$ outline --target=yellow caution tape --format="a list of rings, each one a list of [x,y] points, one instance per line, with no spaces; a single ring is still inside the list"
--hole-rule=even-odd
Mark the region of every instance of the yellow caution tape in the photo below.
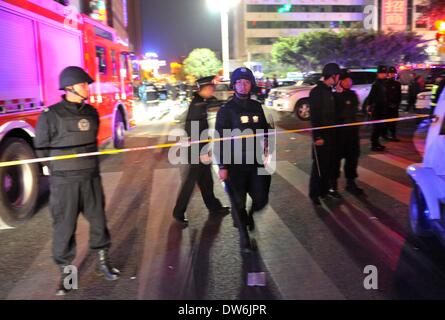
[[[177,146],[185,146],[184,142],[178,142],[176,143],[167,143],[150,146],[120,149],[106,150],[88,153],[75,154],[42,158],[27,159],[11,161],[0,162],[0,168],[21,165],[45,162],[65,160],[79,158],[106,155],[112,155],[130,152],[151,150],[156,149],[169,148]],[[193,141],[186,143],[186,145],[216,142],[230,140],[251,138],[257,136],[265,136],[283,134],[308,132],[317,130],[321,130],[345,127],[359,126],[384,123],[396,122],[431,117],[428,115],[417,115],[413,116],[369,121],[344,124],[310,128],[276,131],[272,133],[252,134],[221,138]]]

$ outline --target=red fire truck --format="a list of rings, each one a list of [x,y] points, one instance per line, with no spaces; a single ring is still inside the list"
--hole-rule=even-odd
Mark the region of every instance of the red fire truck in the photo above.
[[[34,158],[33,141],[36,123],[43,107],[59,102],[62,92],[58,90],[58,75],[63,68],[72,65],[84,67],[96,82],[91,85],[90,104],[97,108],[100,116],[99,144],[111,141],[117,149],[123,146],[125,132],[134,126],[132,107],[131,67],[128,46],[118,39],[115,30],[84,15],[74,13],[64,6],[54,1],[42,0],[0,0],[0,41],[2,49],[0,51],[0,162],[15,160]],[[0,168],[0,225],[14,225],[28,218],[34,212],[39,192],[39,178],[41,169],[39,165],[30,164],[11,167]]]

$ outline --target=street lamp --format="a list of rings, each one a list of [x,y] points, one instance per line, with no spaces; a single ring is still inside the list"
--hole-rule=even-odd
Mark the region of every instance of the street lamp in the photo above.
[[[241,0],[207,0],[207,4],[212,11],[220,12],[221,18],[221,24],[222,46],[223,70],[223,79],[230,79],[229,48],[229,13],[230,9],[238,5]]]

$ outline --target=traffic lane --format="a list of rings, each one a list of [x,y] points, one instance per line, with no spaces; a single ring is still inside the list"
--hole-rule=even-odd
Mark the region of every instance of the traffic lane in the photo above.
[[[228,263],[214,266],[211,251],[212,238],[217,236],[218,223],[201,219],[194,219],[200,225],[193,230],[189,250],[194,262],[187,268],[176,267],[173,263],[187,245],[177,243],[178,237],[186,238],[183,231],[178,229],[172,219],[168,208],[163,208],[160,204],[171,191],[159,191],[160,181],[168,181],[167,190],[173,185],[179,186],[177,173],[166,180],[164,175],[154,181],[151,175],[170,167],[168,163],[162,163],[149,152],[140,152],[103,158],[101,165],[104,186],[107,202],[107,215],[113,243],[111,254],[114,263],[122,269],[122,279],[115,283],[105,282],[95,275],[94,268],[96,257],[87,250],[88,226],[81,218],[77,234],[78,246],[78,256],[77,263],[81,277],[81,288],[67,299],[120,299],[151,298],[146,293],[153,293],[155,299],[191,298],[195,299],[214,298],[223,299],[229,297],[233,299],[244,298],[272,299],[279,294],[270,292],[271,284],[266,288],[249,289],[244,287],[246,273],[245,268],[257,266],[262,262],[257,258],[231,257],[233,252],[238,253],[236,245],[237,234],[228,219],[224,224],[224,235],[230,237],[231,247],[222,242],[219,249],[212,251],[228,259]],[[14,230],[14,235],[20,237],[24,231],[36,235],[37,239],[33,240],[34,246],[30,249],[36,254],[17,258],[16,266],[20,271],[14,278],[3,279],[1,290],[6,299],[52,299],[58,277],[58,273],[51,259],[51,221],[48,208],[44,207],[32,220]],[[153,290],[142,290],[141,279],[148,279],[150,285],[154,270],[158,273],[160,279],[164,279],[163,284]],[[18,252],[28,252],[27,239],[23,238],[21,243],[15,243],[11,250]],[[129,147],[156,142],[133,137],[129,139]],[[7,254],[3,254],[5,271],[3,275],[10,274],[11,264]],[[217,289],[207,294],[203,289],[206,283],[218,284]],[[170,281],[172,270],[178,274],[178,285],[172,285]],[[35,226],[36,221],[44,223],[46,234],[42,235],[42,229]],[[158,269],[159,257],[163,257],[165,269]],[[175,290],[169,293],[169,288],[177,288],[183,283],[182,291]],[[167,247],[171,250],[166,250],[164,240],[168,233]],[[152,258],[145,259],[144,252],[149,252]],[[218,273],[218,280],[208,277]],[[212,265],[207,274],[203,271],[207,269],[206,265]],[[189,286],[190,279],[194,279],[193,286]],[[203,212],[202,208],[193,210],[197,212]],[[201,241],[196,241],[196,235],[200,237]],[[54,290],[41,290],[48,287]],[[110,191],[113,184],[115,189]]]

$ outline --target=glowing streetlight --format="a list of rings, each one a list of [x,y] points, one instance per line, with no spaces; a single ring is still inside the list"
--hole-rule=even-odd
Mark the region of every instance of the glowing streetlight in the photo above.
[[[230,9],[238,5],[241,0],[207,0],[207,4],[212,11],[220,12],[221,18],[222,47],[223,69],[224,73],[223,75],[224,79],[229,79],[230,75],[229,52],[229,13]]]

